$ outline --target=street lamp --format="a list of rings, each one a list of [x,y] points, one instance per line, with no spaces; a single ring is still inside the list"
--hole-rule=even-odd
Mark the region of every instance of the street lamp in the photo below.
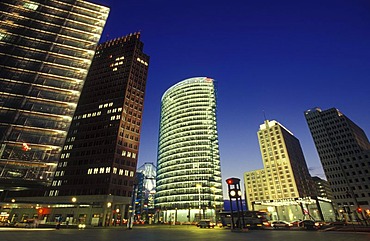
[[[212,204],[214,212],[214,216],[215,220],[214,221],[218,220],[216,218],[216,204],[217,206],[216,202],[216,198],[215,194],[216,188],[215,186],[211,186],[210,188],[213,194],[213,206]]]
[[[201,190],[202,184],[198,183],[199,184],[196,184],[197,189],[198,187],[198,192],[199,206],[199,219],[201,219]]]

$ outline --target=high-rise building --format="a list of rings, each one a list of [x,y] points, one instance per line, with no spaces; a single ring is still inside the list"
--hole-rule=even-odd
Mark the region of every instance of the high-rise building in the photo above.
[[[153,221],[152,219],[154,215],[155,208],[154,203],[155,190],[156,184],[156,166],[152,163],[145,163],[137,169],[137,173],[138,185],[135,204],[136,215],[141,215],[141,219],[150,223]]]
[[[269,209],[273,219],[282,219],[288,221],[301,218],[308,206],[312,206],[311,209],[317,209],[316,200],[311,200],[311,197],[315,197],[316,193],[314,187],[303,153],[299,140],[286,128],[281,124],[276,121],[272,121],[266,120],[260,127],[258,133],[257,132],[264,169],[246,172],[244,175],[247,204],[249,210],[256,210],[258,205],[260,209]],[[295,205],[293,209],[291,205]]]
[[[333,197],[332,192],[330,188],[330,186],[327,180],[325,180],[317,176],[313,176],[312,179],[316,187],[317,194],[318,196],[326,198],[330,200],[333,200]]]
[[[118,221],[127,216],[131,199],[134,183],[138,157],[145,90],[149,64],[149,57],[143,51],[143,44],[140,39],[140,33],[135,33],[99,44],[79,100],[55,174],[54,178],[47,194],[49,200],[67,201],[74,197],[81,203],[87,203],[102,207],[110,207],[103,210],[105,221],[109,222],[111,216]],[[112,209],[121,211],[113,213]]]
[[[364,131],[352,121],[337,109],[333,108],[326,110],[316,108],[305,111],[305,116],[325,173],[327,179],[331,188],[336,204],[341,208],[347,207],[353,211],[360,207],[370,209],[370,144]]]
[[[203,218],[215,218],[216,210],[222,209],[223,202],[222,193],[222,186],[216,116],[216,95],[215,80],[207,77],[196,77],[183,80],[167,90],[162,97],[157,170],[157,184],[155,201],[156,207],[162,211],[161,222],[189,222]]]
[[[109,8],[86,1],[78,0],[37,0],[29,1],[1,0],[0,5],[0,172],[0,190],[25,190],[39,189],[50,183],[54,172],[88,71],[109,12]],[[3,192],[1,199],[6,198],[6,192]]]

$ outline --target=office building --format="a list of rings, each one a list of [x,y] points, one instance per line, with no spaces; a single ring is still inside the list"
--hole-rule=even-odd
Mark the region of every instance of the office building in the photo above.
[[[312,179],[315,185],[317,194],[318,196],[326,198],[330,200],[332,200],[334,199],[328,181],[325,180],[317,176],[313,176]]]
[[[152,163],[145,163],[137,169],[137,174],[138,186],[135,204],[135,209],[138,220],[142,220],[149,223],[152,223],[154,217],[155,209],[154,202],[156,183],[156,166]]]
[[[0,5],[0,131],[0,189],[4,190],[1,194],[0,201],[12,196],[7,191],[32,190],[39,190],[50,184],[54,172],[88,71],[109,12],[109,8],[87,1],[77,0],[39,0],[29,1],[1,0]]]
[[[110,225],[110,219],[114,219],[117,224],[126,217],[130,206],[134,183],[138,157],[145,90],[149,64],[149,57],[143,51],[143,44],[140,39],[140,33],[135,33],[99,44],[88,75],[74,116],[67,137],[53,181],[46,195],[50,200],[67,201],[74,197],[81,203],[85,203],[99,207],[104,207],[104,216],[98,213],[93,215],[106,225]]]
[[[181,81],[170,88],[162,95],[160,128],[158,149],[157,176],[157,184],[155,200],[156,208],[161,211],[158,222],[190,222],[197,221],[201,218],[208,218],[215,219],[217,210],[221,210],[223,205],[221,176],[216,114],[216,95],[215,80],[207,77],[195,77]]]
[[[325,110],[316,108],[305,111],[305,116],[318,153],[327,179],[331,188],[334,198],[335,203],[337,204],[339,209],[354,210],[361,208],[364,210],[370,208],[370,144],[364,131],[352,121],[337,109],[333,108]]]
[[[244,176],[247,204],[249,210],[260,210],[269,211],[272,219],[290,221],[302,218],[305,214],[314,216],[314,211],[319,211],[317,206],[318,202],[312,180],[298,139],[286,128],[281,124],[276,121],[272,121],[266,120],[260,127],[258,133],[257,132],[264,169],[246,172]],[[319,212],[316,219],[324,219]]]

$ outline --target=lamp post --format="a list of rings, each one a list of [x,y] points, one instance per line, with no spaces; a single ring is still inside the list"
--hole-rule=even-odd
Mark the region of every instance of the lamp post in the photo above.
[[[131,204],[129,208],[129,212],[127,226],[128,229],[132,229],[133,227],[134,218],[135,214],[135,204],[136,196],[138,188],[138,178],[136,177],[134,181],[133,191],[132,193],[131,200]]]
[[[105,218],[105,225],[103,226],[110,226],[111,222],[111,218],[112,212],[111,207],[112,209],[112,204],[111,202],[107,202],[107,203],[106,207],[107,206]]]
[[[201,219],[201,190],[202,184],[198,183],[199,184],[196,184],[197,189],[198,187],[198,192],[199,206],[199,219]]]
[[[215,223],[217,221],[216,214],[216,197],[215,195],[216,187],[213,186],[211,187],[210,188],[213,194],[213,205],[212,205],[214,212],[214,219]]]

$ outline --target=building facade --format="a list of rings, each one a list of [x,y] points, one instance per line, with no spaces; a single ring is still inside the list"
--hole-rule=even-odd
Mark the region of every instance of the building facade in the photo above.
[[[78,0],[40,0],[28,1],[2,0],[0,4],[0,129],[0,189],[5,190],[1,195],[2,200],[7,199],[7,192],[12,190],[39,189],[50,184],[54,172],[88,71],[109,12],[109,8],[86,1]]]
[[[137,169],[138,191],[136,196],[135,207],[136,220],[141,220],[148,223],[152,223],[154,218],[155,209],[154,202],[156,183],[156,167],[153,163],[145,163]]]
[[[331,190],[328,181],[316,176],[315,175],[312,179],[315,185],[317,193],[318,196],[326,198],[330,200],[333,200],[334,198]]]
[[[189,222],[198,221],[202,218],[215,218],[216,210],[222,209],[223,202],[222,193],[222,186],[216,115],[216,93],[215,80],[205,77],[196,77],[181,81],[170,88],[165,92],[162,98],[160,128],[158,149],[157,176],[157,183],[155,201],[156,208],[162,212],[158,216],[158,222]]]
[[[264,167],[263,169],[247,172],[244,175],[247,204],[249,210],[261,210],[268,211],[274,220],[279,219],[289,221],[301,219],[306,215],[313,216],[318,210],[316,194],[299,141],[291,132],[278,122],[266,120],[260,127],[257,133]],[[322,213],[318,213],[316,219],[323,219]]]
[[[67,136],[53,180],[43,199],[50,203],[57,203],[76,206],[81,213],[73,212],[67,209],[59,209],[59,214],[63,213],[62,217],[69,217],[72,223],[81,222],[78,215],[87,217],[83,221],[89,224],[106,226],[111,225],[122,225],[127,221],[129,212],[132,208],[132,197],[135,180],[139,148],[144,98],[150,57],[143,52],[143,44],[140,39],[140,33],[133,33],[98,45],[69,130]],[[41,199],[36,197],[32,199],[28,197],[27,200],[39,201]]]
[[[346,210],[350,213],[361,207],[363,210],[370,209],[370,144],[366,135],[362,129],[337,109],[333,108],[326,110],[316,108],[305,111],[305,116],[325,173],[333,194],[335,203],[337,204],[339,209]],[[358,216],[361,219],[364,213],[360,212]],[[352,218],[356,218],[357,212],[354,212],[355,216]]]

